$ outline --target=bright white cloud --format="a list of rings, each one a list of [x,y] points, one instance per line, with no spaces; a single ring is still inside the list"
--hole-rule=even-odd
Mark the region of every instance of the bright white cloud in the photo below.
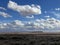
[[[7,23],[0,23],[0,29],[9,29],[7,28],[12,29],[16,29],[24,27],[24,23],[22,23],[22,22],[18,20],[14,20],[13,22]]]
[[[32,16],[26,16],[26,18],[34,18],[33,14]]]
[[[17,30],[22,31],[38,31],[36,30],[42,31],[40,30],[44,31],[47,30],[47,31],[51,30],[49,31],[56,30],[60,30],[60,20],[58,20],[54,18],[49,18],[45,19],[37,19],[34,21],[30,21],[26,23],[23,22],[19,20],[14,20],[13,22],[5,23],[0,23],[0,31],[2,29],[6,30],[4,29],[11,29],[12,31],[15,30],[19,31]]]
[[[3,7],[0,7],[0,9],[5,10],[7,10]]]
[[[15,22],[15,25],[22,26],[23,26],[25,25],[21,22],[23,21],[16,20],[12,23],[14,24]]]
[[[8,8],[12,9],[20,13],[24,16],[30,15],[34,14],[35,15],[41,14],[41,7],[38,5],[33,5],[35,4],[29,5],[19,5],[16,3],[12,1],[9,1],[8,6]]]
[[[8,14],[9,13],[1,12],[0,10],[0,16],[2,16],[6,18],[9,17],[13,17]]]

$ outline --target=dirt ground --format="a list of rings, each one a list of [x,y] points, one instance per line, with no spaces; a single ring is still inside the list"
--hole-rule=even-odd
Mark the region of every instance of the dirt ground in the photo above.
[[[55,34],[43,33],[28,33],[30,34],[26,33],[28,34],[0,34],[0,45],[60,45],[60,34],[56,34],[55,32]]]

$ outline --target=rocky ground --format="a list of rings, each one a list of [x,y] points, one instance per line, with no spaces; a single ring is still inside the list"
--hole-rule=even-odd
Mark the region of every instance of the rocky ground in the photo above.
[[[0,34],[0,45],[60,45],[60,34],[54,33],[55,34],[51,33],[24,33],[26,34],[22,33],[23,34],[19,33],[21,34]]]

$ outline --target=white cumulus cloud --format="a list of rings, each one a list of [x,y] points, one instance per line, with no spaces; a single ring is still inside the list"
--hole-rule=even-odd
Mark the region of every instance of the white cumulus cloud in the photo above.
[[[11,1],[9,1],[8,6],[8,8],[12,9],[18,12],[24,16],[28,15],[32,15],[32,14],[36,15],[41,14],[41,7],[38,5],[33,5],[35,4],[29,5],[19,5],[15,2]]]
[[[13,17],[8,14],[9,13],[1,12],[0,10],[0,16],[2,16],[6,18],[9,17]]]
[[[11,22],[7,23],[0,23],[0,32],[1,30],[14,31],[19,31],[17,32],[22,31],[42,31],[40,30],[50,32],[55,31],[53,32],[58,31],[60,30],[60,20],[58,20],[54,18],[48,18],[46,19],[37,19],[33,21],[31,21],[24,23],[23,21],[19,20],[15,20]]]
[[[7,10],[3,7],[0,7],[0,9],[5,10]]]
[[[34,18],[33,14],[32,16],[26,16],[26,18]]]

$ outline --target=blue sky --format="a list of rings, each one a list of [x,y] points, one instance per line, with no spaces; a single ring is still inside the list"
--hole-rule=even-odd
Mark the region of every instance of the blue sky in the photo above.
[[[36,16],[36,15],[34,15],[35,16],[35,20],[36,18],[44,18],[45,15],[47,15],[47,14],[52,17],[52,16],[56,18],[54,15],[52,15],[51,13],[49,13],[50,11],[56,11],[55,8],[59,8],[60,7],[59,4],[60,4],[60,0],[55,1],[55,0],[38,0],[36,1],[36,0],[19,0],[18,2],[17,0],[10,0],[17,3],[18,5],[32,5],[32,4],[35,4],[35,5],[40,5],[41,8],[42,14],[40,14]],[[19,13],[13,10],[9,9],[7,6],[9,1],[9,0],[0,0],[0,7],[3,7],[6,8],[7,10],[2,10],[1,8],[0,11],[3,11],[8,13],[13,16],[13,18],[4,18],[0,16],[0,18],[1,20],[15,20],[15,19],[23,20],[23,17],[25,20],[27,20],[27,18],[25,18],[25,17],[21,16],[21,14],[19,14]],[[46,14],[43,12],[48,11],[48,13]],[[50,14],[51,14],[51,15]],[[19,15],[20,15],[20,16]],[[30,20],[30,19],[29,20]],[[33,20],[34,20],[34,19]]]
[[[14,30],[12,29],[16,30],[17,29],[19,31],[23,30],[24,32],[24,30],[29,31],[38,31],[36,30],[40,31],[43,30],[41,31],[45,31],[45,30],[50,32],[50,30],[53,30],[51,32],[54,31],[52,32],[57,31],[55,32],[60,31],[60,7],[59,3],[60,5],[60,0],[0,0],[0,30],[8,30],[6,29]]]
[[[8,18],[8,20],[20,19],[20,20],[23,20],[22,18],[24,18],[25,20],[28,20],[25,17],[21,16],[21,14],[19,14],[19,13],[13,10],[10,9],[7,7],[9,0],[0,0],[0,6],[6,8],[7,10],[5,11],[5,10],[0,10],[0,11],[3,11],[6,12],[13,16],[13,18]],[[36,0],[31,0],[29,1],[29,0],[19,0],[18,2],[17,0],[11,0],[17,3],[18,5],[31,5],[32,4],[40,5],[40,0],[37,1]],[[3,18],[3,17],[1,17],[2,20],[7,20],[7,18]],[[19,15],[20,15],[20,16]],[[37,17],[36,18],[37,18]]]

